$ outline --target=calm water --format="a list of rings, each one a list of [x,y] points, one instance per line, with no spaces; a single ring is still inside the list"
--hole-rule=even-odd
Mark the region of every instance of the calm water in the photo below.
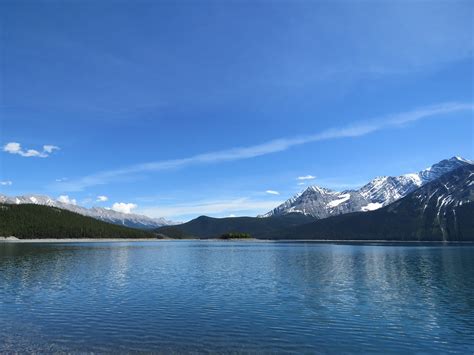
[[[308,243],[228,242],[180,242],[147,243],[7,244],[0,244],[0,351],[84,351],[237,352],[241,351],[314,352],[368,351],[401,352],[449,352],[474,353],[474,246],[412,246],[348,245]]]

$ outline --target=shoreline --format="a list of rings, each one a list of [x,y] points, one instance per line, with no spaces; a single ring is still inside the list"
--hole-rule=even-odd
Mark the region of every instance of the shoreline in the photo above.
[[[421,243],[426,244],[430,243],[445,244],[455,243],[458,244],[460,243],[473,244],[474,240],[472,241],[448,241],[424,240],[419,241],[415,240],[342,240],[320,239],[282,239],[278,240],[270,240],[268,241],[289,242],[308,242],[331,243],[333,242],[342,243],[346,242],[349,243]]]
[[[474,244],[474,241],[414,241],[392,240],[335,240],[321,239],[317,240],[311,239],[283,239],[279,240],[271,239],[246,239],[235,239],[225,240],[216,238],[200,239],[191,239],[193,238],[180,239],[164,238],[166,239],[146,238],[75,238],[67,239],[63,238],[59,239],[52,238],[34,239],[21,239],[14,237],[0,237],[0,244],[5,243],[90,243],[129,242],[156,242],[179,241],[190,241],[213,242],[269,242],[276,243],[281,242],[286,243],[297,242],[323,243],[327,244],[334,243],[342,243],[367,244],[371,243],[390,244]]]
[[[0,237],[0,244],[3,243],[78,243],[82,242],[86,243],[95,242],[99,243],[102,242],[142,242],[163,241],[174,240],[172,239],[167,239],[145,238],[135,238],[137,239],[129,238],[77,238],[63,239],[49,238],[27,239],[21,239],[13,237]]]

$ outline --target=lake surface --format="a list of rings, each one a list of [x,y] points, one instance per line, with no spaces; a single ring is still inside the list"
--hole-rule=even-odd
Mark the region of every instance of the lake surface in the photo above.
[[[443,352],[474,353],[474,246],[372,245],[266,242],[164,241],[165,242],[28,244],[0,243],[0,351],[93,351],[222,352],[272,351],[277,352]]]

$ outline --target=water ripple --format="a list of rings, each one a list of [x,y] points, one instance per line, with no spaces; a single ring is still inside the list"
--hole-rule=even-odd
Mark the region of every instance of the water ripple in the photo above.
[[[319,244],[315,243],[162,242],[148,243],[0,244],[0,352],[228,352],[364,352],[415,353],[419,352],[470,353],[474,352],[474,247],[446,246],[448,247]]]

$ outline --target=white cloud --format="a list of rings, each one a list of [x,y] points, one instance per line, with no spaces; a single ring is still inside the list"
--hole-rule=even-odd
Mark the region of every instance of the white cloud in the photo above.
[[[13,182],[8,180],[6,181],[0,181],[0,185],[3,186],[10,186],[14,183]]]
[[[108,197],[103,195],[98,195],[100,196],[97,196],[96,202],[103,202],[108,201]]]
[[[57,200],[62,203],[74,205],[78,204],[77,203],[76,199],[73,199],[71,198],[67,195],[60,195]]]
[[[256,215],[265,213],[284,202],[280,200],[256,200],[245,197],[227,200],[205,200],[197,201],[181,204],[175,204],[171,206],[161,206],[142,208],[136,212],[152,217],[163,217],[175,219],[179,219],[179,217],[191,217],[199,215],[212,215],[227,216],[231,214],[248,215]]]
[[[122,202],[118,203],[114,203],[112,207],[112,210],[119,212],[128,214],[131,213],[132,210],[138,207],[136,204],[130,203],[125,203]]]
[[[304,175],[306,176],[301,176],[297,177],[297,180],[311,180],[316,179],[316,177],[312,175]]]
[[[299,186],[302,186],[307,184],[304,182],[300,182],[296,184]]]
[[[3,147],[3,151],[11,154],[15,154],[19,155],[23,157],[36,157],[45,158],[49,156],[55,150],[59,150],[60,148],[56,146],[52,145],[43,145],[42,152],[34,149],[23,149],[20,143],[14,142],[9,142]]]
[[[234,218],[237,216],[235,214],[231,214],[227,216],[230,218]]]
[[[54,180],[57,182],[62,182],[67,180],[67,178],[59,178]]]
[[[277,191],[273,190],[267,190],[266,193],[268,194],[275,195],[279,195],[281,194]]]
[[[21,151],[21,147],[19,143],[11,142],[9,143],[8,143],[3,147],[4,151],[14,154],[19,153],[17,152]]]
[[[360,122],[343,127],[333,128],[311,135],[277,139],[252,146],[235,148],[196,155],[185,158],[152,162],[135,165],[120,169],[101,172],[61,184],[60,189],[67,191],[78,191],[90,186],[101,185],[124,177],[146,172],[152,172],[183,168],[190,166],[233,161],[252,158],[284,151],[296,146],[320,141],[344,138],[359,137],[385,129],[405,127],[409,123],[421,120],[429,117],[461,111],[474,110],[474,105],[470,103],[454,103],[450,102],[424,107],[410,111],[377,118],[370,121]]]
[[[59,147],[58,146],[50,145],[44,145],[43,147],[43,151],[47,153],[51,153],[55,150],[59,150]]]

